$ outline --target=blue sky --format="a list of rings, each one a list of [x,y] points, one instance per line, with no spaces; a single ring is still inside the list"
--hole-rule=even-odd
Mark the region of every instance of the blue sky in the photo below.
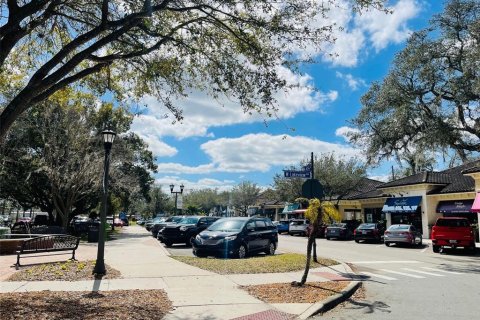
[[[359,16],[352,15],[348,10],[333,9],[329,17],[345,30],[336,32],[337,41],[334,45],[325,47],[325,54],[318,56],[319,63],[305,67],[301,76],[293,74],[287,70],[280,70],[287,80],[300,82],[304,87],[289,93],[276,96],[279,102],[278,119],[265,119],[258,115],[251,116],[243,114],[239,106],[229,101],[224,101],[223,107],[200,92],[193,93],[186,99],[178,102],[184,109],[185,120],[181,123],[172,124],[171,120],[161,117],[168,111],[154,98],[146,98],[144,102],[148,107],[144,113],[135,119],[132,129],[146,141],[157,158],[159,169],[155,177],[157,183],[167,190],[171,182],[177,186],[183,183],[186,190],[209,188],[228,190],[242,181],[251,181],[262,187],[268,187],[273,181],[273,176],[291,165],[295,165],[309,157],[310,153],[334,152],[339,155],[350,157],[361,157],[361,151],[349,145],[346,141],[343,134],[349,130],[348,120],[354,117],[360,109],[360,98],[366,91],[372,81],[381,80],[386,75],[395,54],[403,48],[410,32],[426,27],[433,14],[442,12],[443,0],[394,0],[389,3],[395,12],[388,15],[375,11],[366,12]],[[384,179],[389,173],[391,164],[385,163],[378,168],[369,171],[370,178]],[[333,52],[339,56],[332,60],[328,54]],[[315,86],[319,91],[313,92],[308,86]]]

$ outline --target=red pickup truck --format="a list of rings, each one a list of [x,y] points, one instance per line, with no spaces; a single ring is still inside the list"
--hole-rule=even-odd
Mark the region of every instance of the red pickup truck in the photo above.
[[[462,247],[468,250],[475,251],[475,242],[474,231],[469,222],[468,219],[459,217],[444,217],[442,218],[438,218],[432,229],[431,236],[433,252],[439,252],[442,247],[452,247],[450,248]]]

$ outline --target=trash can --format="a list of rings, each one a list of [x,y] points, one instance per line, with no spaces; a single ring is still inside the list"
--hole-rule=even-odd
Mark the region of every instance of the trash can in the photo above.
[[[93,223],[89,225],[88,230],[88,242],[98,242],[99,238],[99,228],[100,224],[98,223]]]

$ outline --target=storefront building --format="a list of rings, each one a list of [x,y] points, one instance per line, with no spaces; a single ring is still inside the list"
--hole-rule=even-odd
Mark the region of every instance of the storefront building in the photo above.
[[[344,219],[352,219],[352,212],[355,212],[355,217],[360,216],[363,222],[386,222],[387,227],[393,224],[402,223],[411,224],[421,230],[424,238],[429,238],[432,226],[439,217],[448,216],[459,216],[467,218],[477,230],[477,243],[478,241],[478,224],[480,213],[480,160],[439,172],[423,172],[385,183],[380,182],[372,188],[373,182],[369,189],[365,188],[363,193],[357,193],[339,202],[339,207]],[[356,214],[357,210],[360,210],[360,215]]]

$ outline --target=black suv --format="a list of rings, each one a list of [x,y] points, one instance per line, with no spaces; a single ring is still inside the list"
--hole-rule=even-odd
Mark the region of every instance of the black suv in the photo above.
[[[193,254],[199,257],[210,255],[233,256],[244,259],[247,255],[258,252],[264,252],[273,256],[278,245],[278,234],[277,229],[270,219],[266,218],[253,218],[243,217],[241,218],[224,218],[218,221],[196,236],[192,243],[193,247]]]
[[[199,233],[204,230],[213,223],[219,219],[219,217],[192,216],[188,216],[179,221],[177,224],[168,224],[158,233],[158,237],[167,247],[171,247],[175,243],[184,243],[188,246],[190,246],[193,240],[197,235]]]
[[[166,225],[173,224],[177,223],[182,220],[186,216],[171,216],[169,217],[168,217],[163,220],[163,219],[154,223],[150,230],[153,237],[159,239],[158,237],[159,235],[159,231],[163,229]]]

